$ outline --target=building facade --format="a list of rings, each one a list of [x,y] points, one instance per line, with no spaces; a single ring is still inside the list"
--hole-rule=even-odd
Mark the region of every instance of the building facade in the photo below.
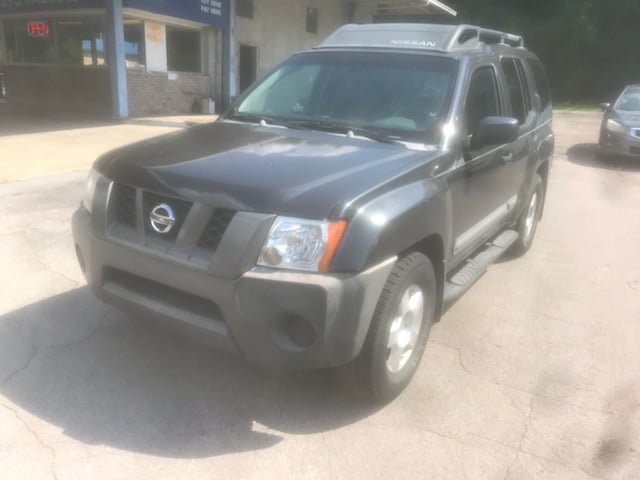
[[[193,112],[211,108],[208,99],[213,99],[219,110],[257,79],[293,52],[312,47],[345,22],[368,23],[375,21],[423,21],[434,9],[428,5],[437,0],[388,0],[383,4],[369,0],[0,0],[0,99],[18,108],[75,111],[100,115],[133,116]]]
[[[0,72],[3,84],[0,94],[7,103],[17,107],[84,112],[109,116],[114,110],[114,96],[123,94],[126,99],[126,116],[199,112],[207,99],[213,98],[218,108],[291,53],[314,45],[345,21],[344,0],[162,0],[115,0],[122,3],[115,25],[110,25],[108,0],[0,0]],[[119,61],[126,65],[124,81],[118,82],[110,64]],[[122,30],[122,41],[115,47],[121,50],[115,62],[110,62],[109,50],[117,40],[117,28]]]

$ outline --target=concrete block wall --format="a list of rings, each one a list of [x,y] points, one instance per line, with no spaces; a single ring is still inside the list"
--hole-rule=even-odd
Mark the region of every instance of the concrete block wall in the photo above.
[[[236,17],[236,40],[239,44],[257,47],[257,77],[259,78],[292,53],[310,48],[319,43],[337,28],[344,23],[345,13],[343,0],[254,0],[254,18],[250,19],[242,17]],[[318,34],[306,32],[307,7],[316,7],[319,13],[318,18]],[[231,66],[237,69],[238,65]]]
[[[198,101],[205,97],[209,97],[211,93],[210,80],[208,75],[185,73],[151,72],[132,70],[128,70],[127,75],[127,86],[129,102],[129,111],[131,116],[162,114],[172,113],[177,114],[186,114],[191,113],[194,100]]]

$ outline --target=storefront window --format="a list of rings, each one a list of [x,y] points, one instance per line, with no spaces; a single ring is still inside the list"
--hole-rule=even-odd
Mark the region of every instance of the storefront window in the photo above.
[[[54,35],[55,23],[50,19],[35,18],[31,20],[10,20],[5,23],[5,39],[9,63],[55,63],[57,55],[55,49]],[[47,25],[47,32],[42,34],[35,35],[28,29],[31,22],[37,22],[42,25]]]
[[[102,25],[97,23],[81,19],[60,19],[56,21],[56,31],[58,47],[59,63],[67,64],[93,66],[105,64],[105,48],[104,35]]]
[[[134,19],[124,19],[124,26],[125,52],[127,68],[144,68],[146,63],[145,60],[145,42],[144,25],[143,21]]]
[[[167,66],[170,71],[189,72],[202,73],[201,56],[201,32],[196,30],[167,26],[166,31],[167,53]]]
[[[57,63],[94,66],[105,64],[105,37],[103,21],[97,17],[67,17],[65,18],[39,18],[10,20],[5,23],[5,40],[9,63],[20,63],[53,64]]]

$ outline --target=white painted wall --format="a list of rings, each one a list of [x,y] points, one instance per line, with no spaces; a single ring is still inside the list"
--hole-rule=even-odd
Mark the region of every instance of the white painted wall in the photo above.
[[[257,74],[259,78],[292,53],[310,48],[319,43],[336,29],[344,23],[344,7],[343,0],[254,0],[254,19],[236,17],[236,36],[237,44],[257,47]],[[307,7],[317,7],[319,12],[318,27],[318,34],[306,33],[306,23]]]
[[[167,72],[167,57],[166,34],[166,28],[165,24],[149,20],[145,20],[144,24],[145,28],[145,45],[146,67],[148,71],[155,72]]]

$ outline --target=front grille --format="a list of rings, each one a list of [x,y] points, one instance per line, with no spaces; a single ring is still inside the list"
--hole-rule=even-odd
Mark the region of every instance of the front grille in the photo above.
[[[115,210],[116,222],[136,228],[136,188],[121,184],[116,184],[114,189],[115,201]]]
[[[630,154],[636,155],[640,155],[640,147],[630,147],[629,152],[630,150]]]
[[[149,235],[153,235],[166,239],[175,240],[191,208],[192,203],[184,200],[168,197],[145,191],[143,194],[143,215],[145,228],[145,232]],[[166,204],[172,208],[175,218],[175,223],[168,233],[159,233],[152,227],[151,220],[151,213],[153,209],[162,204]]]
[[[217,248],[228,226],[235,215],[235,211],[224,209],[216,209],[212,215],[197,244],[201,247],[213,250]]]
[[[142,220],[146,236],[171,241],[175,241],[193,205],[193,202],[146,191],[142,191]],[[217,207],[213,212],[204,228],[201,223],[190,228],[196,229],[203,228],[201,235],[197,242],[197,246],[208,250],[215,251],[236,212],[232,210]],[[137,228],[136,188],[116,183],[114,187],[112,202],[113,221],[117,224]],[[154,209],[163,204],[169,205],[175,218],[175,222],[170,230],[165,233],[158,232],[153,227],[151,221],[151,213]]]

